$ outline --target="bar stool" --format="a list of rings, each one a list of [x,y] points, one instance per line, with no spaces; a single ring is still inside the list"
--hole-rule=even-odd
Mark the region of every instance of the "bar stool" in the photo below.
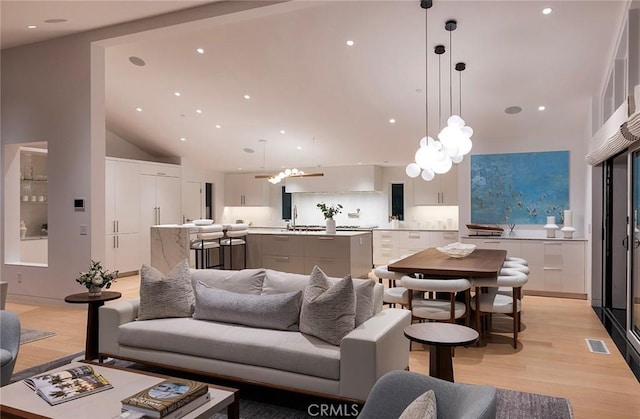
[[[224,265],[225,257],[225,247],[229,247],[229,257],[230,265],[229,263],[230,270],[233,270],[233,246],[243,246],[244,252],[244,264],[243,269],[246,268],[247,260],[247,254],[246,237],[248,234],[248,224],[231,224],[226,226],[225,238],[220,241],[220,243],[222,250],[222,260]]]
[[[199,226],[197,227],[196,238],[191,241],[190,248],[195,251],[195,265],[196,269],[207,269],[222,266],[224,259],[221,251],[220,240],[224,235],[223,226],[219,224],[210,224],[212,225]],[[215,249],[216,247],[218,250],[218,264],[214,265],[210,264],[211,249]]]

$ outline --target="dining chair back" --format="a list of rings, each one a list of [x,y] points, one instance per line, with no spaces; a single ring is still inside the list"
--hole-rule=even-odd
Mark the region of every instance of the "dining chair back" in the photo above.
[[[409,306],[409,294],[406,288],[398,285],[398,282],[401,281],[404,274],[387,270],[389,265],[380,265],[374,269],[374,274],[383,285],[385,280],[389,282],[385,287],[383,297],[383,304],[388,304],[392,307],[396,307],[397,304],[404,306]]]
[[[413,318],[423,319],[437,321],[444,321],[453,322],[458,318],[465,317],[465,323],[469,326],[469,292],[471,285],[470,281],[464,278],[452,279],[423,279],[410,276],[403,276],[401,285],[409,290],[409,308],[411,309]],[[456,301],[456,294],[460,292],[465,292],[465,303]],[[445,299],[438,298],[438,294],[445,294],[449,297]]]

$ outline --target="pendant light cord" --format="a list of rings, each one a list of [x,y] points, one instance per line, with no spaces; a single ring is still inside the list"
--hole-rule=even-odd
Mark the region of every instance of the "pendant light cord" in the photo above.
[[[452,82],[453,84],[452,77],[452,51],[453,53],[452,44],[452,31],[449,31],[450,38],[449,49],[450,72],[449,86],[450,102],[450,116],[453,115],[453,107],[452,103],[453,99],[452,94]]]
[[[459,71],[459,112],[459,116],[462,117],[462,79],[462,71],[463,70]]]
[[[441,113],[441,82],[441,55],[442,54],[438,55],[438,86],[439,84],[438,95],[439,108],[438,119],[438,130],[440,133],[441,129],[442,120]]]
[[[425,137],[428,137],[429,127],[429,103],[428,92],[429,94],[428,85],[428,59],[429,55],[428,38],[428,10],[429,9],[425,8]]]

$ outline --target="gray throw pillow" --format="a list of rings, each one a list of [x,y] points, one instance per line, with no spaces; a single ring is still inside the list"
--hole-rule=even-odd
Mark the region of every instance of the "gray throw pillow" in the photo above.
[[[210,320],[228,323],[240,324],[253,327],[293,331],[297,331],[300,311],[302,290],[279,294],[264,295],[242,294],[211,287],[202,282],[197,282],[195,290],[195,306],[194,319]]]
[[[352,278],[348,276],[334,284],[329,279],[319,267],[315,266],[312,271],[309,282],[305,290],[300,315],[300,331],[319,338],[334,345],[340,345],[341,339],[354,329],[355,325],[356,302]]]
[[[353,282],[356,299],[355,327],[357,327],[373,316],[374,310],[374,304],[373,300],[375,281],[371,280],[353,279]]]
[[[138,316],[138,320],[147,320],[159,318],[180,317],[190,317],[193,311],[194,299],[194,293],[190,278],[189,267],[186,259],[177,264],[166,276],[156,269],[143,263],[141,268],[140,301]]]

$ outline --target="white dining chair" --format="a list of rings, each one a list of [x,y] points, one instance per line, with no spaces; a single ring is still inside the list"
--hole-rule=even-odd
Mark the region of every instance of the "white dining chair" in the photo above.
[[[379,282],[384,284],[384,280],[388,280],[388,285],[384,287],[383,304],[387,304],[392,307],[396,307],[396,305],[407,306],[409,305],[409,294],[406,288],[398,285],[398,282],[401,281],[404,274],[387,270],[389,265],[382,265],[374,268],[374,274],[379,280]]]
[[[424,279],[416,278],[409,276],[403,276],[401,283],[409,292],[409,308],[412,312],[413,319],[454,322],[458,318],[465,317],[465,322],[468,327],[469,323],[469,291],[471,286],[471,282],[465,278]],[[456,301],[456,294],[463,291],[465,295],[465,302]],[[439,299],[436,293],[448,293],[448,299]]]
[[[505,314],[513,317],[513,347],[517,349],[517,341],[521,318],[520,315],[522,309],[521,296],[522,287],[528,282],[528,275],[515,269],[505,269],[500,270],[500,275],[496,278],[488,278],[474,279],[473,284],[475,288],[475,294],[471,301],[471,307],[475,311],[477,328],[481,342],[484,332],[490,332],[491,328],[491,324],[490,317],[487,321],[485,327],[483,327],[482,317],[488,315],[495,313]],[[512,289],[512,295],[510,296],[498,293],[499,287],[507,287]]]

